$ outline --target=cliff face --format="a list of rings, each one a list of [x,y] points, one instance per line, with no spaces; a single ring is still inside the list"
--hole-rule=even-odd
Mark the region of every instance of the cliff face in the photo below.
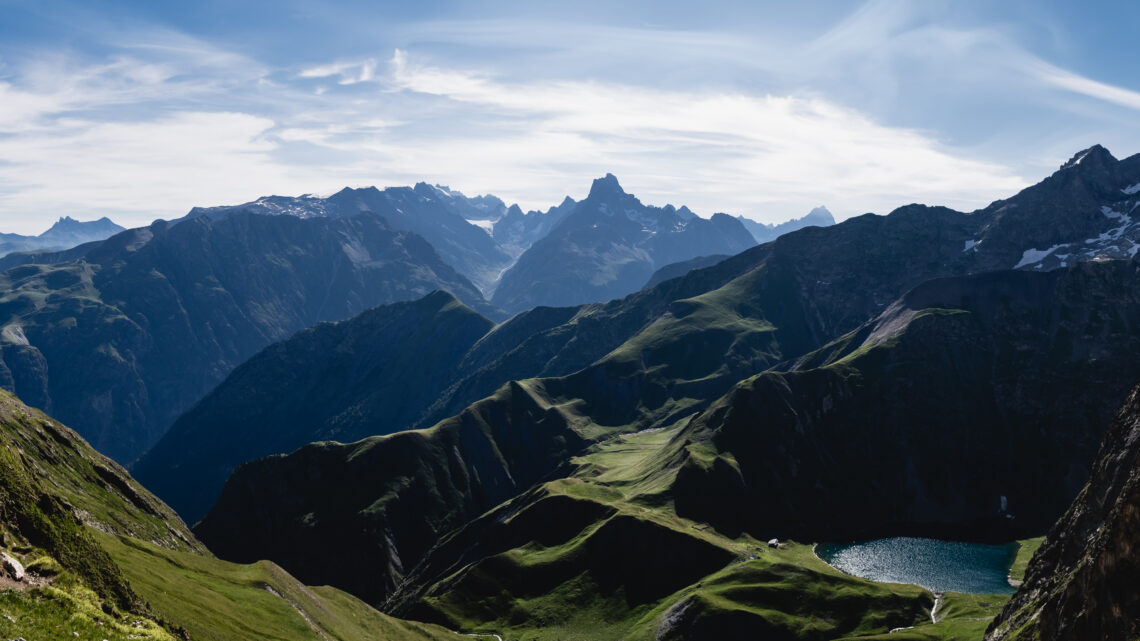
[[[1068,510],[1054,526],[1028,567],[1024,584],[987,630],[986,641],[1045,639],[1062,641],[1091,639],[1131,641],[1140,637],[1140,545],[1140,435],[1140,387],[1136,387],[1130,394],[1108,431],[1087,484]]]

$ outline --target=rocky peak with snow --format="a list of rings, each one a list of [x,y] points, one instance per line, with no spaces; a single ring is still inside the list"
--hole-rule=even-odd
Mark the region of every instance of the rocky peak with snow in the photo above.
[[[1093,146],[1081,151],[1076,154],[1068,161],[1061,166],[1061,170],[1069,169],[1083,164],[1088,161],[1086,166],[1097,166],[1102,167],[1110,165],[1117,162],[1117,161],[1108,150],[1099,144]]]
[[[976,237],[966,243],[964,251],[975,252],[992,269],[1012,268],[1046,270],[1082,261],[1134,257],[1140,248],[1140,227],[1134,219],[1140,199],[1140,154],[1119,161],[1102,145],[1095,145],[1077,153],[1048,178],[1008,199],[1000,200],[975,213],[982,226]]]

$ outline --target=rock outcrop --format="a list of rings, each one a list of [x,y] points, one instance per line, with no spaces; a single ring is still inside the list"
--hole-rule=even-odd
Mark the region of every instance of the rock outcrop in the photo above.
[[[987,630],[986,641],[1048,640],[1053,641],[1133,641],[1140,638],[1140,511],[1140,386],[1133,390],[1107,432],[1087,485],[1053,528],[1029,564],[1023,585]]]

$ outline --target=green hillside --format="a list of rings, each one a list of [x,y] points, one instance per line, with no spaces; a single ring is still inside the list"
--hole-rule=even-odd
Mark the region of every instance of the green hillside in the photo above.
[[[280,640],[455,639],[455,634],[439,628],[395,620],[334,588],[308,588],[270,562],[242,565],[217,560],[198,542],[172,510],[140,486],[118,465],[96,452],[73,431],[0,390],[0,551],[26,570],[20,579],[0,569],[0,637],[35,640],[68,638],[120,640],[137,639],[170,640],[186,638],[200,640],[276,639]]]

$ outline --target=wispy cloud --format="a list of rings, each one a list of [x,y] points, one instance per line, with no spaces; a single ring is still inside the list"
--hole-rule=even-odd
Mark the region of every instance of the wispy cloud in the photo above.
[[[988,197],[1022,187],[1026,181],[1000,166],[957,157],[918,131],[883,126],[858,113],[819,98],[653,90],[635,86],[585,82],[530,83],[516,84],[495,81],[487,74],[419,65],[399,50],[391,59],[392,86],[499,112],[522,131],[501,131],[499,136],[466,136],[449,140],[449,153],[431,157],[415,152],[404,163],[424,163],[424,169],[463,171],[456,163],[477,163],[487,182],[511,194],[511,181],[523,165],[536,165],[582,177],[607,170],[623,172],[633,189],[655,200],[677,200],[677,185],[683,185],[685,202],[708,213],[720,210],[762,215],[768,210],[797,211],[824,200],[848,215],[869,210],[885,211],[915,199],[969,207],[985,204]]]
[[[1033,61],[1027,65],[1038,78],[1045,83],[1068,91],[1125,107],[1135,110],[1140,110],[1140,92],[1119,87],[1100,82],[1040,61]]]
[[[350,185],[440,182],[471,192],[492,192],[530,208],[545,208],[567,195],[582,196],[594,176],[614,171],[626,187],[648,202],[686,204],[703,214],[724,211],[778,221],[823,203],[840,215],[880,212],[914,201],[971,209],[1023,187],[1082,146],[1114,140],[1098,137],[1140,107],[1140,92],[1080,75],[1029,51],[1005,30],[938,21],[936,4],[872,0],[845,17],[829,17],[811,34],[786,34],[749,25],[713,30],[673,22],[672,27],[626,26],[520,16],[400,24],[369,48],[337,48],[264,62],[244,42],[240,52],[166,28],[117,33],[100,55],[48,48],[14,57],[0,44],[0,230],[39,231],[46,219],[63,211],[79,216],[108,214],[127,225],[180,215],[194,205],[236,202],[271,193],[323,192]]]
[[[375,78],[376,62],[373,58],[364,61],[352,62],[339,62],[311,67],[304,69],[297,75],[301,78],[320,78],[337,77],[338,84],[347,85],[370,81]]]

